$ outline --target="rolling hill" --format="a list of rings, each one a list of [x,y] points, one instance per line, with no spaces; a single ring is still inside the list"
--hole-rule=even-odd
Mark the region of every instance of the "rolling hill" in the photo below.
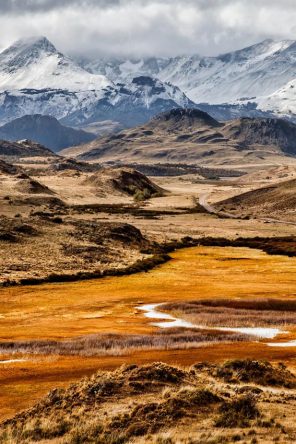
[[[144,125],[106,137],[97,139],[87,144],[64,150],[60,153],[66,156],[73,156],[82,160],[99,161],[110,161],[130,163],[134,162],[153,163],[177,162],[188,163],[198,162],[200,164],[214,163],[219,165],[228,164],[273,162],[276,157],[287,155],[292,156],[296,155],[296,125],[279,119],[258,119],[244,118],[224,123],[219,122],[206,113],[196,109],[183,109],[179,108],[168,111],[157,116]]]

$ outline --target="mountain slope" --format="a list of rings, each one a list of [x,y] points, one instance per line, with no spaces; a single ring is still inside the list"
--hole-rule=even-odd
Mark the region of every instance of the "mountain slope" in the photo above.
[[[75,156],[82,160],[89,160],[112,161],[130,163],[137,162],[152,163],[176,163],[180,162],[205,164],[212,163],[220,165],[242,163],[260,163],[278,161],[284,162],[283,158],[285,154],[296,156],[296,125],[285,121],[274,119],[241,119],[224,123],[220,123],[204,112],[194,109],[173,109],[155,117],[145,125],[121,132],[115,135],[97,139],[87,144],[64,150],[60,153],[67,156]]]
[[[188,99],[178,88],[170,84],[148,77],[137,77],[132,79],[129,84],[116,84],[114,88],[107,91],[105,97],[99,100],[81,107],[80,109],[71,113],[66,117],[61,122],[72,125],[77,125],[83,121],[86,124],[99,121],[111,120],[119,122],[126,127],[130,127],[147,122],[152,116],[176,107],[188,107],[196,105]]]
[[[243,118],[226,123],[224,129],[224,134],[229,138],[237,141],[245,146],[256,144],[279,147],[284,153],[296,155],[296,125],[282,119],[260,119]]]
[[[29,139],[39,143],[55,151],[58,151],[69,146],[77,145],[95,140],[95,136],[86,132],[61,125],[55,117],[39,115],[28,115],[14,120],[1,127],[0,128],[0,138],[12,141],[17,141],[23,139]]]
[[[275,219],[281,219],[285,220],[296,221],[296,178],[269,186],[244,193],[221,202],[215,205],[219,209],[223,209],[223,211],[231,212],[235,215],[241,214],[261,217],[263,216]]]

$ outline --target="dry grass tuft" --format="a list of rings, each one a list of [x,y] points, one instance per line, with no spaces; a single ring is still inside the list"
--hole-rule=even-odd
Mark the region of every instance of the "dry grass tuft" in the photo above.
[[[225,382],[237,384],[242,382],[245,383],[252,383],[264,386],[272,386],[285,387],[291,389],[296,388],[296,376],[287,369],[284,364],[281,363],[276,366],[266,361],[244,360],[237,359],[228,361],[221,365],[214,366],[212,365],[202,364],[195,366],[195,370],[198,371],[204,370],[211,374],[215,377],[222,378]]]
[[[76,384],[72,384],[68,389],[53,390],[33,408],[18,415],[2,424],[0,428],[0,443],[58,442],[62,444],[80,444],[84,443],[115,444],[133,442],[175,443],[174,436],[181,437],[188,441],[188,437],[192,435],[192,443],[224,443],[238,441],[238,436],[248,436],[254,441],[257,435],[263,437],[262,443],[267,443],[272,434],[284,434],[287,443],[291,441],[296,432],[295,428],[289,431],[271,420],[266,420],[266,413],[271,407],[272,398],[277,405],[296,398],[288,394],[270,395],[260,389],[256,394],[238,394],[238,385],[225,385],[217,375],[222,368],[218,367],[209,375],[203,364],[195,365],[192,369],[186,370],[160,363],[141,366],[131,365],[122,367],[112,372],[101,372]],[[244,363],[226,363],[224,368],[243,369],[263,368],[267,367],[277,372],[277,368],[267,364],[248,361]],[[158,434],[165,431],[167,436]],[[139,397],[139,386],[142,392]],[[235,427],[235,435],[231,430]],[[219,432],[222,427],[223,435]]]

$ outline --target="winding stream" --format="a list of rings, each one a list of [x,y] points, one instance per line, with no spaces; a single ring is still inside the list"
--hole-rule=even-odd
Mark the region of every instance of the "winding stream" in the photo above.
[[[262,339],[275,339],[280,333],[288,333],[278,328],[256,327],[216,327],[194,324],[185,320],[175,317],[167,313],[162,313],[156,309],[164,304],[162,303],[155,304],[147,304],[136,307],[138,309],[144,312],[144,317],[151,319],[160,319],[160,322],[152,322],[151,325],[161,328],[172,328],[181,327],[185,328],[208,329],[219,331],[223,331],[234,332],[253,336]],[[276,343],[266,343],[267,346],[276,347],[292,347],[296,346],[296,340]]]

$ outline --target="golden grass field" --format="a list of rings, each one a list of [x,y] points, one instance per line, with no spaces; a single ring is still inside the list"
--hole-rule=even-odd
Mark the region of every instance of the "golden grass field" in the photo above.
[[[195,300],[203,298],[246,298],[250,299],[263,298],[291,299],[296,297],[296,259],[279,256],[270,256],[260,251],[242,248],[195,247],[178,251],[172,254],[173,260],[147,273],[66,284],[50,284],[28,287],[13,287],[1,289],[0,332],[1,342],[26,340],[67,339],[97,333],[142,334],[157,331],[135,306],[144,303]],[[76,356],[4,355],[1,360],[23,358],[27,361],[0,365],[0,418],[3,419],[31,405],[51,388],[66,385],[82,376],[91,374],[100,368],[110,369],[129,362],[143,363],[157,361],[187,366],[200,361],[211,361],[218,362],[237,357],[246,357],[276,361],[283,361],[291,368],[296,367],[295,348],[271,348],[259,342],[211,345],[192,350],[147,350],[135,351],[127,355],[90,357]],[[292,330],[284,339],[294,339],[296,335]]]

